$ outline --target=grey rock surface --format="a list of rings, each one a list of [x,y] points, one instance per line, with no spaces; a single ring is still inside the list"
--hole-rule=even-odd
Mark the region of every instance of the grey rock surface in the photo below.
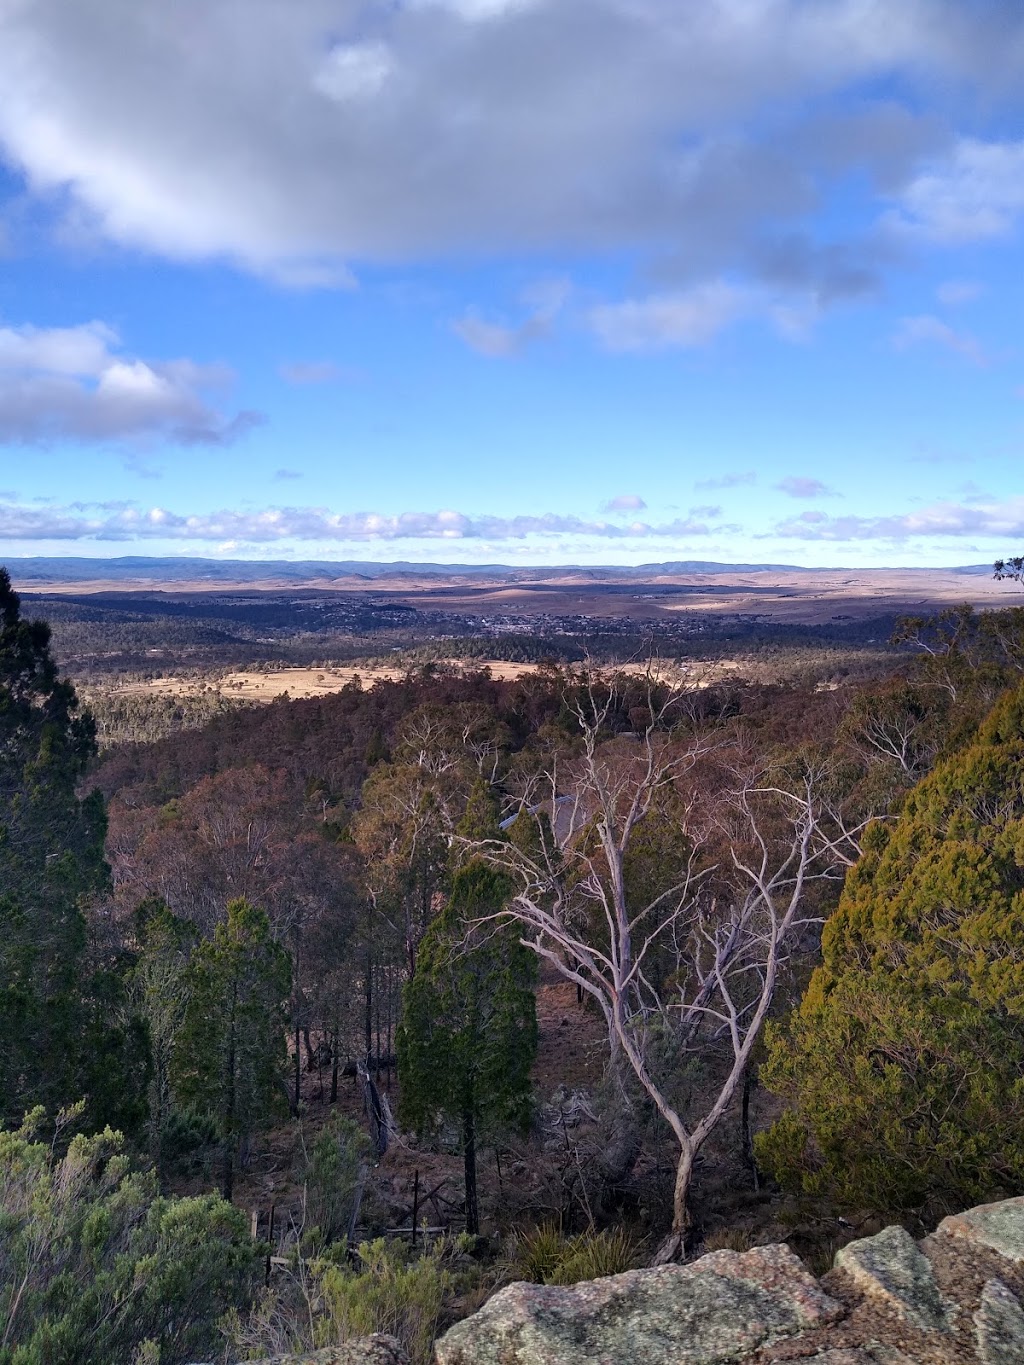
[[[1015,1295],[998,1279],[991,1279],[985,1283],[978,1309],[974,1315],[978,1355],[981,1365],[1017,1365],[1024,1360],[1024,1310]]]
[[[436,1344],[437,1365],[622,1365],[635,1361],[650,1365],[721,1365],[742,1360],[758,1348],[836,1320],[842,1312],[788,1248],[778,1245],[742,1252],[716,1251],[687,1266],[661,1266],[565,1287],[515,1283],[500,1291],[472,1318],[456,1325]]]
[[[390,1335],[376,1334],[370,1337],[353,1340],[341,1345],[311,1352],[275,1357],[271,1360],[252,1362],[252,1365],[409,1365],[409,1357],[396,1339]]]
[[[937,1233],[964,1238],[991,1249],[1013,1263],[1024,1260],[1024,1196],[995,1203],[980,1205],[965,1212],[947,1217],[939,1225]]]
[[[804,1365],[877,1365],[877,1359],[862,1348],[841,1348],[826,1349],[807,1359]]]
[[[949,1331],[950,1307],[944,1302],[934,1278],[930,1264],[908,1232],[903,1227],[893,1226],[872,1237],[852,1242],[840,1249],[835,1258],[835,1267],[844,1272],[861,1292],[886,1306],[915,1326],[927,1331]]]

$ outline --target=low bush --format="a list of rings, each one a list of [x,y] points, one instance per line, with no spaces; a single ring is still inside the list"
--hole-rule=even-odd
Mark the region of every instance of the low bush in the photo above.
[[[322,1315],[314,1330],[317,1345],[336,1345],[354,1338],[380,1332],[395,1336],[407,1350],[413,1365],[429,1365],[442,1307],[455,1282],[446,1264],[450,1249],[446,1241],[438,1241],[426,1255],[410,1260],[404,1246],[379,1239],[359,1246],[359,1267],[351,1269],[337,1265],[325,1265],[317,1276]]]
[[[180,1365],[220,1351],[219,1323],[227,1311],[250,1302],[262,1249],[249,1238],[244,1214],[212,1195],[181,1199],[159,1198],[153,1175],[132,1170],[121,1135],[108,1129],[94,1136],[74,1136],[62,1157],[54,1151],[70,1116],[59,1119],[57,1143],[35,1141],[43,1111],[35,1111],[18,1131],[0,1130],[0,1365],[128,1365]]]
[[[358,1124],[339,1115],[332,1115],[318,1136],[308,1155],[304,1175],[306,1198],[305,1224],[308,1245],[314,1249],[328,1246],[347,1232],[365,1164],[369,1154],[369,1141]]]

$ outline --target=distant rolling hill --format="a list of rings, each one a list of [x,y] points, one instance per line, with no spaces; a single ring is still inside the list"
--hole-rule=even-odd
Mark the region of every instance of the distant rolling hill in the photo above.
[[[694,560],[647,563],[636,566],[559,565],[522,567],[499,564],[476,564],[307,560],[235,560],[188,557],[129,556],[108,558],[70,557],[9,557],[4,561],[15,581],[25,586],[102,580],[109,582],[169,584],[178,583],[238,584],[270,580],[281,583],[306,583],[311,580],[360,579],[369,581],[393,579],[472,578],[518,582],[567,578],[595,580],[640,580],[684,574],[721,574],[758,572],[819,573],[823,570],[776,563],[734,563]],[[967,574],[991,574],[991,564],[957,567],[945,571]]]

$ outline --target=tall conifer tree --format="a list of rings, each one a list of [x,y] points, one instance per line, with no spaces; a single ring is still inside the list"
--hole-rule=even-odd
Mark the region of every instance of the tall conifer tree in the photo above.
[[[459,1124],[465,1169],[467,1231],[479,1232],[476,1168],[477,1147],[482,1136],[497,1129],[526,1127],[530,1110],[530,1074],[537,1047],[535,1002],[536,964],[534,955],[519,943],[515,930],[485,919],[501,908],[512,888],[506,879],[476,859],[456,874],[448,903],[423,937],[415,977],[407,984],[403,997],[403,1018],[398,1038],[402,1122],[421,1131],[432,1129],[442,1117]]]
[[[80,800],[77,788],[96,749],[92,717],[79,711],[73,686],[60,679],[50,648],[50,629],[45,622],[25,619],[6,570],[0,568],[0,1037],[0,1118],[13,1121],[38,1102],[52,1110],[85,1097],[88,1121],[130,1127],[142,1117],[147,1067],[144,1029],[119,1023],[124,999],[117,964],[88,956],[84,903],[107,889],[109,874],[104,859],[105,813],[98,791]]]
[[[789,1025],[771,1031],[762,1080],[792,1106],[758,1143],[760,1156],[786,1184],[814,1193],[830,1193],[852,1206],[871,1204],[885,1211],[919,1207],[933,1197],[953,1206],[1024,1191],[1024,691],[1023,687],[999,702],[970,746],[943,762],[910,793],[897,820],[869,829],[862,858],[848,876],[840,905],[823,932],[823,959]]]
[[[228,905],[226,922],[194,950],[185,978],[188,996],[184,1016],[175,1040],[172,1068],[172,1083],[179,1102],[216,1121],[222,1149],[222,1192],[225,1199],[232,1199],[234,1171],[242,1141],[269,1124],[286,1108],[284,1075],[291,968],[288,953],[273,941],[268,915],[242,899]]]

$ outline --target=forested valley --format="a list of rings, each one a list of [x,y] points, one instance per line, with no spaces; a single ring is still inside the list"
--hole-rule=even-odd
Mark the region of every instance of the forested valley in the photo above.
[[[898,625],[893,649],[843,678],[672,684],[656,669],[556,660],[514,680],[422,663],[400,678],[302,700],[220,709],[157,741],[97,745],[95,723],[55,660],[48,626],[34,619],[0,573],[0,1365],[183,1365],[200,1359],[235,1362],[388,1330],[424,1365],[436,1334],[513,1279],[564,1284],[654,1262],[784,1239],[816,1269],[848,1238],[894,1218],[919,1233],[962,1204],[1024,1193],[1024,610],[957,611]]]

